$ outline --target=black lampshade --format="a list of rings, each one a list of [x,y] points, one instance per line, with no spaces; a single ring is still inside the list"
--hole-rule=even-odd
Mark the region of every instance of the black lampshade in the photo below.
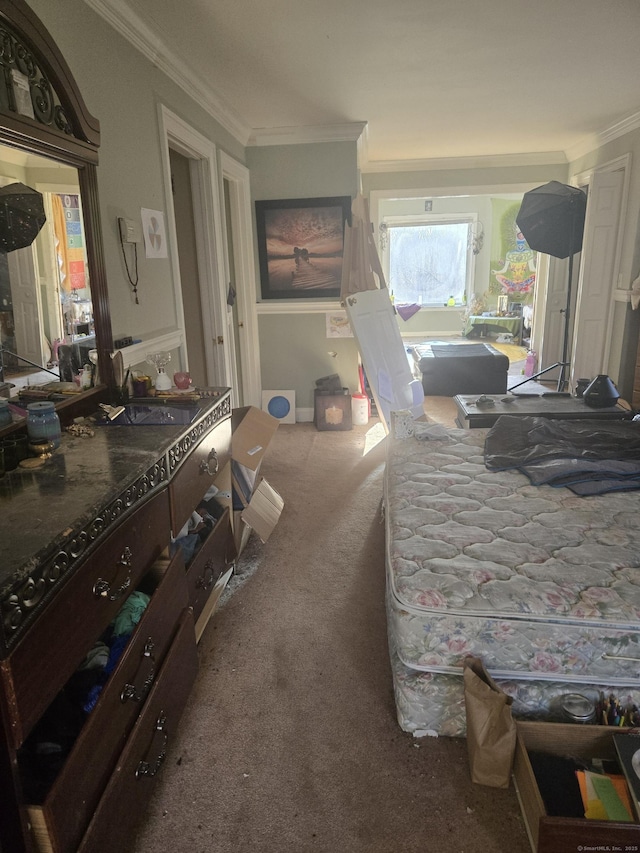
[[[618,400],[620,396],[614,383],[607,375],[598,375],[586,388],[583,398],[585,403],[592,408],[604,408],[614,406]]]
[[[13,251],[31,245],[40,231],[46,220],[44,208],[43,197],[41,193],[21,183],[13,183],[0,188],[0,250],[7,252]]]
[[[558,258],[566,258],[580,251],[582,246],[586,207],[586,194],[580,189],[554,181],[524,193],[520,210],[516,218],[516,222],[531,249],[545,253]]]

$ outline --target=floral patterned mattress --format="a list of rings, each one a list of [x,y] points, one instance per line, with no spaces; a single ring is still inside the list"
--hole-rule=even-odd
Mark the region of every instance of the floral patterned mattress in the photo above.
[[[541,716],[545,705],[559,690],[587,692],[602,689],[640,698],[640,492],[618,492],[580,498],[567,489],[533,485],[520,471],[488,471],[483,456],[485,430],[459,430],[417,421],[413,437],[390,439],[385,481],[388,628],[400,725],[409,730],[422,727],[428,717],[430,729],[447,731],[446,708],[406,714],[418,695],[433,707],[434,696],[445,683],[444,701],[453,708],[452,690],[462,697],[462,663],[468,653],[481,657],[495,681],[511,684],[514,695],[535,695],[535,707],[522,703],[522,716],[529,710]]]

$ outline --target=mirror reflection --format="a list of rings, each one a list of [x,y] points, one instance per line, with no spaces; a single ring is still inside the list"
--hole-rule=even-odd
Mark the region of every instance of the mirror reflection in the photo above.
[[[0,145],[0,381],[11,396],[55,382],[65,383],[58,390],[70,393],[88,384],[95,369],[95,332],[78,175],[76,169],[56,161]],[[43,209],[44,223],[38,213],[38,204]]]

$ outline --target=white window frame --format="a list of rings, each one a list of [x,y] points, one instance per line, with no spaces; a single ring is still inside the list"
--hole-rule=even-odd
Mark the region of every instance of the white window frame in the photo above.
[[[381,222],[387,229],[395,227],[407,227],[440,224],[468,224],[470,233],[475,233],[479,216],[475,213],[464,214],[426,213],[425,214],[396,216],[385,216]],[[467,245],[466,282],[465,280],[464,300],[468,301],[474,291],[475,269],[475,256],[473,252],[473,241],[469,239]],[[381,247],[382,261],[383,267],[390,291],[395,296],[392,283],[390,279],[390,240],[386,239]],[[437,308],[444,307],[442,302],[422,302],[422,306],[428,308]],[[461,303],[457,303],[458,309]]]

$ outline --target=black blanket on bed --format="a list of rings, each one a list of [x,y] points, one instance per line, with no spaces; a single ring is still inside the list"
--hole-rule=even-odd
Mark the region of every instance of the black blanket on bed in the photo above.
[[[640,422],[629,421],[563,420],[505,415],[499,418],[487,434],[485,442],[485,463],[490,470],[517,468],[527,475],[534,484],[546,483],[557,486],[567,486],[577,494],[586,495],[618,490],[640,490]]]

